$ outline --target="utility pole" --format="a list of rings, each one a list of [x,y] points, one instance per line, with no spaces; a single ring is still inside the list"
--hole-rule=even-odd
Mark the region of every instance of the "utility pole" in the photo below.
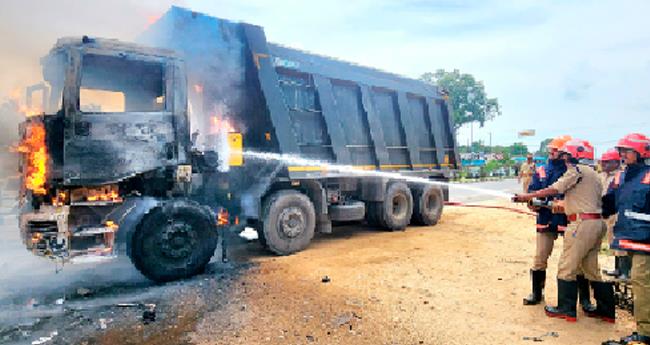
[[[489,132],[489,140],[490,154],[492,151],[492,134],[493,133]]]

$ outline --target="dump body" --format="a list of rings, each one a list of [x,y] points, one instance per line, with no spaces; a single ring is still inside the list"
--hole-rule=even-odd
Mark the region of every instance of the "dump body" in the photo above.
[[[145,31],[138,40],[145,44],[175,50],[186,59],[193,132],[207,133],[200,125],[208,123],[213,116],[229,120],[234,131],[242,132],[245,150],[297,155],[301,157],[370,170],[398,171],[405,174],[444,179],[459,165],[449,103],[436,86],[382,71],[274,44],[267,41],[263,28],[245,23],[237,23],[174,7]],[[272,171],[248,161],[241,169],[241,180],[232,184],[243,186],[243,213],[250,217],[259,212],[258,207],[247,208],[260,198],[275,178],[283,177],[290,180],[346,177],[314,166],[285,166],[272,179],[266,178]]]

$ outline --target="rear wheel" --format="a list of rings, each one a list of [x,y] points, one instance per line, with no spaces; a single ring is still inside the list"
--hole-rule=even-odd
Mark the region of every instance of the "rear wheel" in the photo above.
[[[216,226],[210,212],[193,202],[183,200],[171,202],[161,207],[155,208],[146,215],[137,227],[133,237],[130,257],[136,268],[148,278],[158,282],[165,282],[189,277],[201,273],[209,262],[217,246],[218,238]]]
[[[262,231],[268,249],[278,255],[288,255],[305,249],[311,241],[314,235],[316,219],[314,207],[310,199],[305,195],[296,191],[289,190],[287,191],[280,191],[270,196],[265,204]]]
[[[404,230],[409,223],[413,212],[413,198],[410,190],[406,184],[402,182],[394,182],[389,185],[386,191],[384,201],[378,202],[370,203],[368,211],[368,219],[371,224],[378,225],[391,231],[400,230]]]
[[[436,186],[432,185],[425,185],[414,188],[414,207],[412,219],[412,223],[419,225],[436,225],[442,214],[444,202],[444,198],[442,190]]]

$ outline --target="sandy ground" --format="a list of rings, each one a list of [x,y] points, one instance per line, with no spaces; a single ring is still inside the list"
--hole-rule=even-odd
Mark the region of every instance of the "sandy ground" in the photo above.
[[[339,228],[334,235],[319,237],[308,250],[288,257],[268,257],[252,243],[244,248],[251,263],[239,268],[240,274],[219,277],[219,272],[199,278],[202,282],[174,290],[174,312],[161,317],[157,324],[145,326],[137,322],[127,326],[115,326],[87,338],[88,343],[303,344],[493,344],[532,343],[523,337],[555,332],[559,337],[544,337],[544,342],[550,344],[594,344],[629,333],[634,328],[629,315],[620,311],[615,325],[588,318],[580,312],[577,324],[544,316],[543,306],[524,307],[521,300],[529,291],[528,269],[534,246],[534,235],[531,217],[505,211],[448,207],[440,224],[434,227],[413,227],[404,232],[384,232],[356,227]],[[548,280],[547,302],[555,304],[555,282],[552,278]],[[559,246],[550,263],[549,277],[555,277]],[[329,283],[322,282],[324,275],[330,278]]]
[[[447,207],[440,223],[434,227],[412,227],[403,232],[386,232],[361,226],[338,227],[332,235],[319,235],[307,250],[292,256],[278,257],[268,254],[255,242],[247,242],[233,235],[228,238],[230,263],[222,264],[216,255],[206,273],[188,280],[161,285],[153,284],[141,276],[125,258],[109,264],[64,267],[62,272],[54,273],[53,267],[25,251],[17,236],[15,216],[4,215],[0,248],[0,344],[29,344],[40,339],[45,344],[511,344],[533,343],[523,338],[556,332],[559,337],[543,337],[544,342],[550,344],[599,344],[603,340],[627,334],[634,328],[630,316],[619,310],[617,324],[613,325],[590,319],[579,313],[577,324],[546,318],[542,306],[524,307],[521,300],[530,290],[528,271],[534,249],[533,217],[502,210]],[[555,276],[561,245],[561,238],[549,263],[547,302],[556,303]],[[137,307],[121,308],[117,303],[153,303],[157,305],[155,322],[144,324],[141,309]],[[497,200],[460,189],[451,194],[453,199],[495,205]],[[494,190],[519,190],[513,180],[476,184]],[[12,208],[14,196],[3,192],[1,206],[5,213]],[[604,266],[612,266],[611,257],[601,257]]]

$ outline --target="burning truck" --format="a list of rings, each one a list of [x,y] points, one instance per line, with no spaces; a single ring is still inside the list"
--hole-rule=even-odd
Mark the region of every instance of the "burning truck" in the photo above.
[[[457,167],[458,158],[449,106],[445,96],[434,86],[389,73],[269,43],[261,27],[219,19],[174,6],[133,43],[91,37],[61,38],[42,61],[44,82],[28,92],[42,92],[42,109],[20,125],[23,187],[20,226],[27,249],[37,255],[70,262],[113,258],[127,254],[139,271],[154,281],[170,281],[201,273],[214,254],[220,232],[250,226],[257,230],[261,244],[277,255],[288,255],[307,248],[315,232],[330,233],[335,222],[365,221],[390,230],[401,230],[410,224],[434,225],[439,219],[448,193],[444,186],[410,183],[407,176],[445,182]],[[279,159],[264,160],[247,152],[297,156],[316,161],[343,165],[359,171],[389,171],[397,174],[365,176],[329,170],[317,164],[298,165]]]

